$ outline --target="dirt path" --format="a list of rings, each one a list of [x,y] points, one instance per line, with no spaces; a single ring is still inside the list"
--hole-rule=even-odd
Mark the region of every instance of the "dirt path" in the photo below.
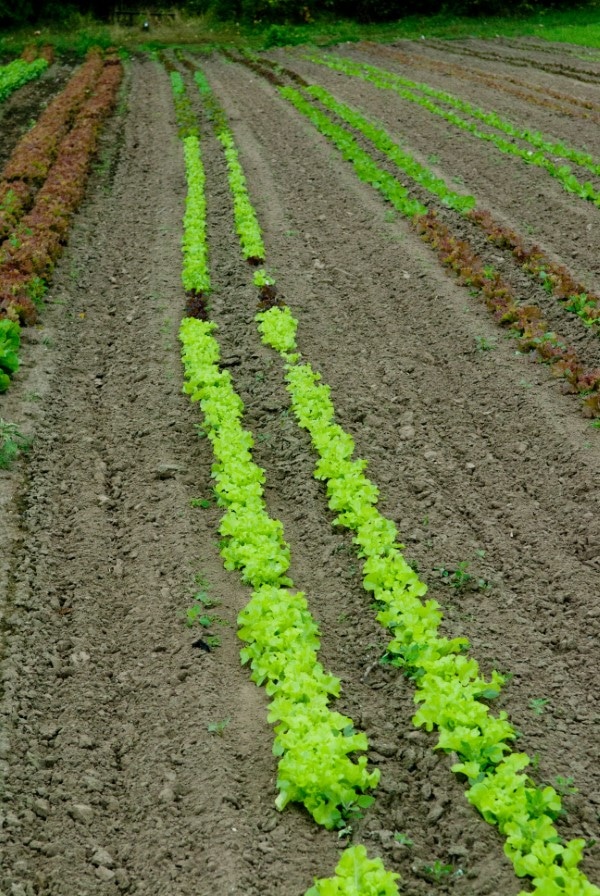
[[[177,329],[183,310],[180,239],[186,185],[168,78],[156,63],[135,61],[128,68],[125,103],[105,134],[100,165],[53,282],[43,330],[28,333],[23,368],[0,411],[36,434],[31,456],[13,473],[0,473],[0,586],[3,642],[0,761],[6,784],[0,811],[1,892],[17,896],[84,896],[117,892],[167,896],[301,896],[316,876],[331,875],[344,839],[320,829],[298,808],[274,811],[276,769],[265,697],[240,666],[235,617],[250,597],[236,573],[225,573],[218,551],[219,510],[211,500],[209,443],[196,437],[197,412],[182,395]],[[230,120],[264,233],[268,263],[300,324],[300,348],[330,384],[341,425],[352,432],[373,479],[382,487],[381,510],[397,522],[408,553],[446,611],[445,633],[467,635],[481,667],[514,673],[497,707],[506,709],[522,736],[517,747],[539,758],[536,781],[571,776],[580,793],[566,796],[562,835],[597,837],[600,806],[598,639],[600,542],[597,439],[570,396],[563,396],[546,369],[518,356],[474,299],[449,276],[406,224],[386,214],[385,205],[271,87],[240,67],[215,58],[206,63],[207,75]],[[370,759],[383,773],[375,804],[354,827],[353,837],[399,873],[410,896],[515,894],[522,889],[503,853],[501,838],[470,809],[449,758],[433,752],[434,738],[412,728],[413,690],[397,670],[377,664],[387,638],[375,623],[350,540],[332,526],[322,489],[311,477],[315,457],[290,415],[279,360],[260,344],[254,321],[256,295],[235,238],[221,149],[203,123],[212,273],[211,313],[218,324],[223,358],[247,407],[246,423],[256,436],[255,460],[267,470],[267,507],[284,525],[292,553],[292,575],[322,627],[322,664],[343,679],[340,705],[370,737]],[[220,602],[219,647],[209,652],[194,646],[198,636],[181,618],[195,591],[205,588]],[[492,587],[456,592],[442,583],[439,570],[466,560]],[[437,860],[452,865],[452,874],[434,884],[426,866]],[[600,847],[588,849],[584,871],[600,879]],[[548,245],[568,252],[569,238],[548,231]],[[591,268],[591,238],[576,263]],[[556,193],[549,189],[551,209],[564,213]],[[396,830],[408,834],[412,847],[394,841]],[[482,336],[495,346],[488,353],[476,349]],[[206,509],[191,506],[191,498],[205,499]]]

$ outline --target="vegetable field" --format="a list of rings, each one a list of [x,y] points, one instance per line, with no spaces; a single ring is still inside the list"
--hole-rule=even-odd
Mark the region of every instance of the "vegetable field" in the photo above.
[[[415,43],[199,53],[177,48],[129,59],[93,50],[79,66],[37,54],[0,67],[0,525],[1,711],[0,896],[88,896],[105,893],[273,896],[497,896],[593,896],[600,893],[600,251],[600,62],[575,47],[507,40]]]

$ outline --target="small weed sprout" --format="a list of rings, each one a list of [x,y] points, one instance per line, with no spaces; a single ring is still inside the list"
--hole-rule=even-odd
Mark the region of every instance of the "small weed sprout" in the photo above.
[[[208,732],[215,734],[222,737],[231,720],[230,718],[226,718],[226,719],[216,722],[209,723],[207,727]]]
[[[0,417],[0,469],[9,469],[18,456],[29,449],[31,443],[29,439],[21,433],[16,425],[5,421]]]
[[[427,864],[423,866],[423,872],[431,879],[438,883],[453,873],[454,870],[452,864],[445,864],[438,860],[436,860],[431,864]]]
[[[544,713],[546,707],[549,702],[549,698],[532,698],[529,702],[529,705],[536,715],[541,715]]]
[[[574,786],[574,779],[571,777],[564,777],[559,775],[555,777],[554,787],[561,796],[572,795],[578,793],[578,788]]]
[[[394,840],[398,843],[404,846],[409,847],[413,846],[413,840],[406,834],[402,832],[394,832]]]
[[[485,352],[492,351],[495,347],[496,343],[494,338],[489,338],[482,336],[478,336],[476,339],[476,347],[479,352]]]

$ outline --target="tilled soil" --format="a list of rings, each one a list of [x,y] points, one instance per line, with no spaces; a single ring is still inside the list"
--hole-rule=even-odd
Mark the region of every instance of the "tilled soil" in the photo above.
[[[323,489],[311,476],[316,458],[290,414],[279,359],[260,344],[255,324],[256,292],[236,241],[222,153],[206,120],[202,124],[213,284],[211,306],[225,363],[246,406],[246,423],[256,436],[255,459],[267,471],[267,509],[283,522],[292,553],[292,576],[322,628],[322,664],[343,679],[339,708],[369,735],[371,761],[383,772],[375,803],[344,837],[319,829],[301,809],[274,809],[276,770],[265,697],[240,665],[234,619],[250,596],[236,573],[224,572],[218,549],[219,510],[212,500],[210,444],[196,435],[197,412],[182,395],[177,328],[183,309],[180,242],[186,183],[167,74],[152,61],[134,61],[129,65],[124,102],[105,133],[100,166],[54,278],[42,329],[27,333],[23,368],[0,408],[2,417],[19,421],[34,438],[30,454],[12,473],[0,473],[3,714],[2,894],[291,894],[303,894],[315,876],[331,875],[341,846],[360,841],[402,875],[402,893],[516,894],[522,889],[502,851],[502,840],[469,806],[448,758],[432,751],[436,739],[412,727],[413,690],[398,670],[378,665],[387,637],[375,622],[350,539],[332,526]],[[445,610],[444,633],[466,635],[485,672],[498,668],[514,675],[499,700],[521,734],[517,747],[536,757],[535,781],[571,778],[579,792],[565,796],[561,835],[597,838],[600,801],[598,654],[600,541],[597,435],[547,369],[517,354],[475,298],[440,267],[434,255],[266,80],[215,56],[203,67],[231,122],[280,292],[299,319],[299,348],[331,386],[339,421],[353,436],[382,492],[381,511],[397,522],[408,556]],[[536,241],[596,287],[600,284],[596,231],[598,209],[564,193],[543,172],[490,158],[491,148],[452,134],[415,108],[402,115],[393,96],[301,60],[299,51],[272,56],[376,115],[423,157],[435,152],[439,167],[516,227],[531,219]],[[219,601],[218,647],[204,650],[182,616],[200,588]],[[474,586],[459,592],[442,581],[462,561],[469,561]],[[600,879],[600,848],[588,848],[583,870]],[[437,882],[427,869],[436,861],[453,868]],[[490,98],[470,85],[468,97],[484,107]],[[408,835],[411,847],[394,841],[395,831]],[[571,59],[555,51],[552,64]]]

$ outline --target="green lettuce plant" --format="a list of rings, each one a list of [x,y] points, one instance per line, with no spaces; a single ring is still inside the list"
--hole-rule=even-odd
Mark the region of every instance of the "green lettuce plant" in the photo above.
[[[356,140],[347,130],[336,124],[325,114],[311,103],[295,89],[290,87],[278,87],[279,93],[290,102],[317,127],[319,131],[333,143],[341,152],[343,157],[352,164],[359,179],[371,185],[385,196],[399,212],[408,217],[425,214],[427,210],[420,202],[410,199],[407,191],[391,174],[377,166],[370,156],[358,144]]]
[[[5,101],[13,92],[31,80],[38,78],[48,66],[47,59],[39,58],[27,63],[24,59],[17,59],[0,68],[0,103]]]
[[[0,393],[5,391],[9,388],[11,376],[18,370],[19,364],[18,353],[20,346],[20,329],[19,324],[8,319],[0,319]]]
[[[330,508],[336,512],[335,523],[351,529],[363,564],[363,586],[374,594],[379,621],[393,633],[385,660],[403,668],[416,685],[414,724],[438,731],[438,748],[454,754],[461,760],[452,767],[469,781],[468,798],[488,822],[496,824],[506,839],[505,850],[519,876],[531,876],[537,896],[599,896],[600,892],[577,868],[584,840],[561,843],[553,823],[560,809],[560,797],[553,788],[539,788],[523,773],[529,762],[528,757],[510,751],[516,733],[503,712],[493,717],[486,702],[497,695],[505,679],[495,671],[489,681],[480,676],[477,661],[465,655],[469,642],[463,638],[449,639],[438,635],[442,614],[438,602],[424,599],[428,588],[404,559],[395,526],[377,511],[378,488],[365,476],[366,461],[354,458],[354,440],[336,423],[329,389],[296,351],[296,322],[288,308],[274,308],[256,316],[263,341],[278,350],[284,359],[292,407],[300,425],[308,430],[319,458],[314,476],[325,481]],[[311,748],[353,729],[343,726],[343,717],[327,731],[305,728],[304,709],[296,704],[300,694],[322,706],[337,686],[335,679],[304,680],[300,674],[296,682],[288,682],[272,702],[272,720],[295,718],[299,726],[289,738],[278,726],[275,752],[286,746],[292,768],[296,762],[297,733],[301,732],[300,744],[309,743]],[[334,878],[317,881],[307,895],[372,893],[378,896],[396,892],[394,881],[377,875],[361,847],[345,851]],[[295,798],[302,799],[316,819],[327,826],[341,826],[331,810],[335,805],[328,793],[330,778],[318,769],[318,752],[309,758],[301,752],[297,758],[302,763],[301,788],[305,788],[313,775],[321,775],[324,785],[314,803],[314,794],[295,789],[295,784],[280,786],[279,805]],[[243,658],[251,664],[253,675],[273,694],[283,676],[276,651],[269,650],[265,657],[259,638],[257,649],[250,648]],[[267,609],[276,602],[292,612],[287,618],[301,619],[304,608],[302,599],[290,606],[288,580],[274,601],[270,592],[252,595],[262,605],[248,614],[259,629],[270,626]],[[297,646],[294,628],[288,635],[292,652],[299,651],[301,664],[317,633],[309,624],[305,630],[306,643]],[[312,120],[322,115],[296,91],[281,89]],[[329,132],[344,145],[358,172],[363,158],[338,130]],[[280,627],[271,627],[266,645],[281,638]],[[335,126],[324,116],[324,131]],[[367,877],[367,869],[376,874],[371,882]],[[352,774],[343,785],[352,786]],[[256,477],[249,477],[256,492]],[[279,588],[274,581],[265,588]],[[342,758],[347,745],[342,741]]]
[[[329,709],[329,697],[339,695],[339,680],[325,672],[316,657],[319,646],[318,629],[309,612],[304,593],[293,591],[293,581],[286,575],[291,559],[281,522],[267,516],[263,495],[264,471],[252,461],[253,436],[242,427],[243,403],[233,388],[230,373],[219,369],[219,346],[213,335],[215,324],[186,317],[180,327],[185,373],[184,391],[200,403],[204,416],[204,429],[211,442],[216,459],[212,470],[219,504],[226,509],[219,530],[224,539],[221,551],[227,569],[240,569],[243,580],[254,588],[251,600],[239,616],[239,637],[247,643],[241,654],[243,663],[249,663],[253,680],[265,686],[271,699],[269,719],[275,726],[274,754],[279,757],[276,806],[281,810],[291,801],[302,803],[318,822],[328,828],[342,827],[349,812],[366,808],[374,799],[365,792],[378,785],[379,770],[368,771],[366,755],[354,760],[354,754],[366,752],[368,745],[365,734],[355,732],[351,719]]]
[[[183,267],[182,278],[185,289],[208,294],[211,287],[210,272],[208,264],[208,256],[206,224],[205,174],[201,157],[198,136],[189,135],[183,139],[183,143],[188,190],[186,197],[184,223],[184,233],[182,242],[183,256]]]
[[[378,149],[421,186],[429,192],[441,198],[444,204],[461,212],[466,212],[475,206],[475,200],[472,196],[462,195],[450,190],[444,180],[436,176],[425,166],[417,162],[413,157],[394,142],[381,125],[373,123],[363,116],[356,110],[336,100],[330,93],[320,86],[312,86],[307,89],[308,94],[318,100],[328,109],[336,114],[352,127],[364,135]]]
[[[344,851],[335,870],[335,877],[331,878],[315,880],[315,884],[307,892],[304,896],[398,896],[398,889],[395,882],[400,876],[385,869],[380,858],[369,859],[364,846],[358,844]]]
[[[354,457],[354,441],[335,421],[329,387],[320,382],[320,375],[290,351],[296,344],[289,338],[282,354],[286,363],[286,378],[294,412],[300,426],[308,430],[319,457],[314,476],[325,481],[330,508],[337,514],[333,523],[352,529],[359,554],[363,559],[363,585],[373,593],[379,621],[394,635],[386,649],[385,661],[401,667],[415,683],[417,711],[413,719],[415,725],[438,733],[437,748],[458,756],[452,771],[465,777],[469,784],[467,798],[489,823],[496,825],[505,838],[504,850],[519,876],[529,876],[538,895],[600,896],[600,892],[577,868],[585,841],[579,838],[563,844],[554,823],[561,810],[561,798],[553,787],[539,787],[523,772],[531,762],[528,756],[510,750],[516,734],[504,711],[493,717],[486,702],[498,695],[505,679],[496,671],[488,681],[480,675],[477,662],[465,655],[470,643],[464,638],[449,639],[438,635],[442,614],[438,602],[424,599],[428,589],[403,557],[395,525],[377,511],[378,488],[363,474],[367,463]],[[268,344],[272,333],[278,334],[273,319],[283,311],[275,307],[269,311],[269,325],[259,318],[263,342]]]

